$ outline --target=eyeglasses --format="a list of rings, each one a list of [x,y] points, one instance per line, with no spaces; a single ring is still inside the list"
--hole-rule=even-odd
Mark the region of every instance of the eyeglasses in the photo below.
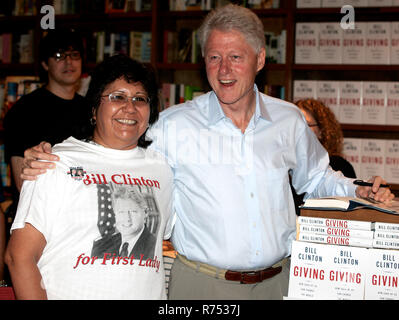
[[[65,60],[68,56],[73,60],[77,60],[81,59],[81,56],[79,51],[73,51],[68,53],[66,52],[61,51],[59,52],[54,53],[53,57],[57,62],[60,61]]]
[[[143,96],[128,96],[122,93],[120,93],[114,92],[107,95],[100,96],[103,97],[108,97],[109,101],[117,105],[121,106],[125,105],[131,100],[133,104],[137,107],[141,107],[148,106],[150,102],[150,101],[149,97]]]

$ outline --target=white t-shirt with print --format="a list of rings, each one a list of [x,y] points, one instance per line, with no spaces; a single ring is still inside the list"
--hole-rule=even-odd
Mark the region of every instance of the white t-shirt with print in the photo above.
[[[47,242],[38,264],[42,279],[42,283],[49,299],[166,299],[162,253],[162,240],[170,237],[172,222],[172,171],[162,156],[154,151],[137,147],[131,150],[115,150],[70,138],[54,146],[52,151],[60,157],[54,170],[50,170],[35,181],[25,181],[22,188],[16,217],[12,226],[12,230],[24,227],[25,223],[29,223],[42,233]],[[112,197],[117,190],[129,193],[146,213],[145,229],[136,241],[137,247],[133,256],[120,256],[120,248],[123,237],[117,228],[115,214],[112,204]],[[130,251],[135,243],[130,245]]]

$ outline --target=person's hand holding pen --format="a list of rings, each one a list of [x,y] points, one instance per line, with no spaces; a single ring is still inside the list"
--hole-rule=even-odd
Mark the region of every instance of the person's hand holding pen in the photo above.
[[[389,204],[395,196],[390,190],[390,186],[385,183],[387,182],[381,178],[383,177],[378,176],[374,176],[366,182],[361,180],[354,180],[354,184],[359,185],[356,189],[356,196],[362,198],[370,198],[382,203]]]

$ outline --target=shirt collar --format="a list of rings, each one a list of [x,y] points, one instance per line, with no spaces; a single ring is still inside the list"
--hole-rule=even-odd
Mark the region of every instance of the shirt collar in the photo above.
[[[219,121],[226,117],[222,108],[221,107],[216,95],[214,91],[212,91],[209,98],[209,125],[214,125]],[[269,113],[267,112],[265,103],[262,98],[260,100],[260,95],[256,84],[254,84],[254,89],[256,96],[256,102],[255,113],[253,119],[254,123],[256,124],[260,118],[271,121]]]

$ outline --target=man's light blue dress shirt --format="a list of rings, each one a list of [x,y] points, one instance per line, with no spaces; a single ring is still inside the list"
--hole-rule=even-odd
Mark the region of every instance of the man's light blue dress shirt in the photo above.
[[[203,262],[221,268],[233,270],[252,270],[268,267],[290,254],[291,242],[295,237],[296,215],[289,180],[289,173],[292,173],[292,182],[298,193],[307,192],[310,197],[333,195],[354,195],[353,179],[344,178],[340,172],[330,170],[328,155],[306,123],[300,110],[292,104],[260,93],[255,85],[256,99],[256,110],[244,134],[225,115],[213,91],[185,103],[169,108],[161,113],[160,120],[150,129],[149,136],[154,141],[151,147],[163,153],[167,158],[174,172],[175,193],[174,198],[176,217],[172,240],[176,250],[191,260]]]

